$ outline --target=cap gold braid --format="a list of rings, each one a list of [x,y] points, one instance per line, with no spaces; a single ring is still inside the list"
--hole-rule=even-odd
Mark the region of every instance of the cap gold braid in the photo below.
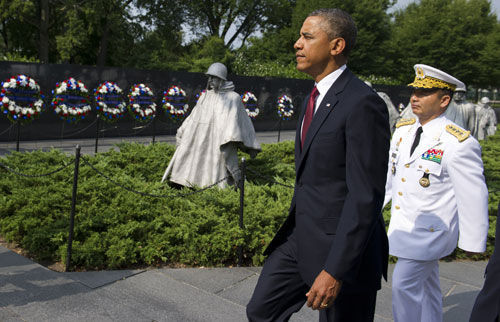
[[[451,91],[455,91],[456,85],[448,83],[444,81],[430,76],[426,76],[422,78],[422,76],[417,75],[412,83],[408,84],[408,86],[416,88],[433,88],[450,89]]]

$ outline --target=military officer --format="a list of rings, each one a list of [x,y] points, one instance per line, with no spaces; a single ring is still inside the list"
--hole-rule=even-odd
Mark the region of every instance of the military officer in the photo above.
[[[393,320],[406,322],[417,321],[442,321],[442,298],[439,281],[438,260],[450,254],[457,246],[468,252],[485,252],[488,227],[488,193],[483,174],[480,144],[467,131],[458,126],[443,115],[452,97],[454,89],[462,82],[438,69],[422,64],[414,65],[416,75],[415,79],[409,86],[414,89],[410,99],[412,111],[418,118],[403,119],[399,121],[391,141],[388,172],[384,205],[392,199],[391,218],[388,233],[390,254],[398,257],[392,280]]]

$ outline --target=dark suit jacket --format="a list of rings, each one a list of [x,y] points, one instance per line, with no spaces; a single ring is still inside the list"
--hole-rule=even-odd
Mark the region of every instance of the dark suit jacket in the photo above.
[[[380,288],[382,273],[386,278],[388,254],[388,243],[381,211],[385,192],[390,134],[387,108],[382,99],[369,87],[346,69],[327,92],[313,118],[302,151],[300,144],[300,130],[305,110],[305,104],[298,122],[295,143],[296,180],[294,193],[288,217],[264,253],[269,254],[286,240],[293,230],[297,243],[297,253],[299,270],[303,279],[308,285],[312,285],[316,276],[324,269],[337,279],[342,280],[344,292],[357,292]]]
[[[500,204],[499,202],[497,217],[496,229],[495,246],[494,252],[489,261],[486,270],[486,278],[482,289],[477,297],[471,314],[470,321],[473,322],[488,322],[499,321],[500,311],[500,243],[499,239],[500,223]]]

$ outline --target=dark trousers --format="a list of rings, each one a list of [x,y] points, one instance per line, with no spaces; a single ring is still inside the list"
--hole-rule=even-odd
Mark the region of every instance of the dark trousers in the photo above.
[[[253,295],[247,306],[247,316],[250,322],[279,321],[288,321],[291,315],[301,309],[307,299],[305,295],[310,288],[302,279],[298,270],[296,253],[293,240],[288,240],[269,256],[264,265]],[[343,288],[331,308],[320,311],[319,322],[358,322],[373,321],[375,308],[376,290],[353,294],[347,294]]]

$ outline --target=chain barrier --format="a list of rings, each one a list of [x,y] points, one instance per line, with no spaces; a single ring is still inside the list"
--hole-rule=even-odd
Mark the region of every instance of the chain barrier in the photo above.
[[[134,136],[142,132],[148,128],[153,122],[153,120],[150,120],[148,123],[142,126],[138,126],[133,128],[134,131],[132,135],[129,136]],[[134,130],[136,129],[141,129],[138,131]]]
[[[6,133],[11,130],[14,125],[15,124],[11,124],[7,129],[2,132],[0,132],[0,135],[2,135]]]
[[[61,140],[68,138],[70,138],[87,130],[97,122],[97,120],[94,120],[94,121],[84,128],[76,131],[69,134],[64,134],[63,132],[61,136],[43,136],[43,139],[48,140],[58,139]]]
[[[97,121],[97,119],[96,119],[85,127],[85,128],[77,130],[74,132],[68,134],[62,133],[62,135],[60,136],[44,136],[43,139],[63,139],[70,138],[87,130],[94,125]],[[4,134],[5,133],[13,127],[13,123],[6,131],[0,133],[0,135]],[[100,132],[105,132],[103,131],[111,130],[109,129],[101,129]],[[118,126],[114,126],[114,127],[110,129],[118,128],[116,127]]]
[[[85,131],[95,124],[97,121],[97,119],[95,120],[87,126],[85,128],[78,130],[75,132],[62,136],[61,138],[69,138]]]
[[[31,175],[22,173],[17,171],[10,168],[6,165],[0,162],[0,167],[2,167],[8,171],[17,175],[20,176],[31,178],[46,177],[61,171],[68,167],[72,165],[74,165],[74,158],[72,161],[62,167],[48,173],[37,175]]]
[[[81,156],[81,160],[90,167],[98,174],[106,179],[110,182],[119,187],[130,192],[144,196],[156,198],[170,198],[185,197],[193,195],[207,190],[216,186],[220,183],[224,181],[230,177],[228,176],[224,177],[213,184],[198,190],[193,191],[188,193],[168,194],[167,195],[163,194],[160,195],[147,193],[135,190],[131,188],[123,186],[103,173],[92,165],[87,159]]]
[[[164,124],[173,125],[174,123],[167,122],[162,120],[158,118],[157,121],[159,121],[159,122]]]
[[[294,186],[292,186],[278,182],[271,178],[258,173],[258,172],[255,171],[248,167],[247,166],[246,170],[254,175],[258,177],[266,180],[272,183],[283,186],[285,187],[294,189]]]

